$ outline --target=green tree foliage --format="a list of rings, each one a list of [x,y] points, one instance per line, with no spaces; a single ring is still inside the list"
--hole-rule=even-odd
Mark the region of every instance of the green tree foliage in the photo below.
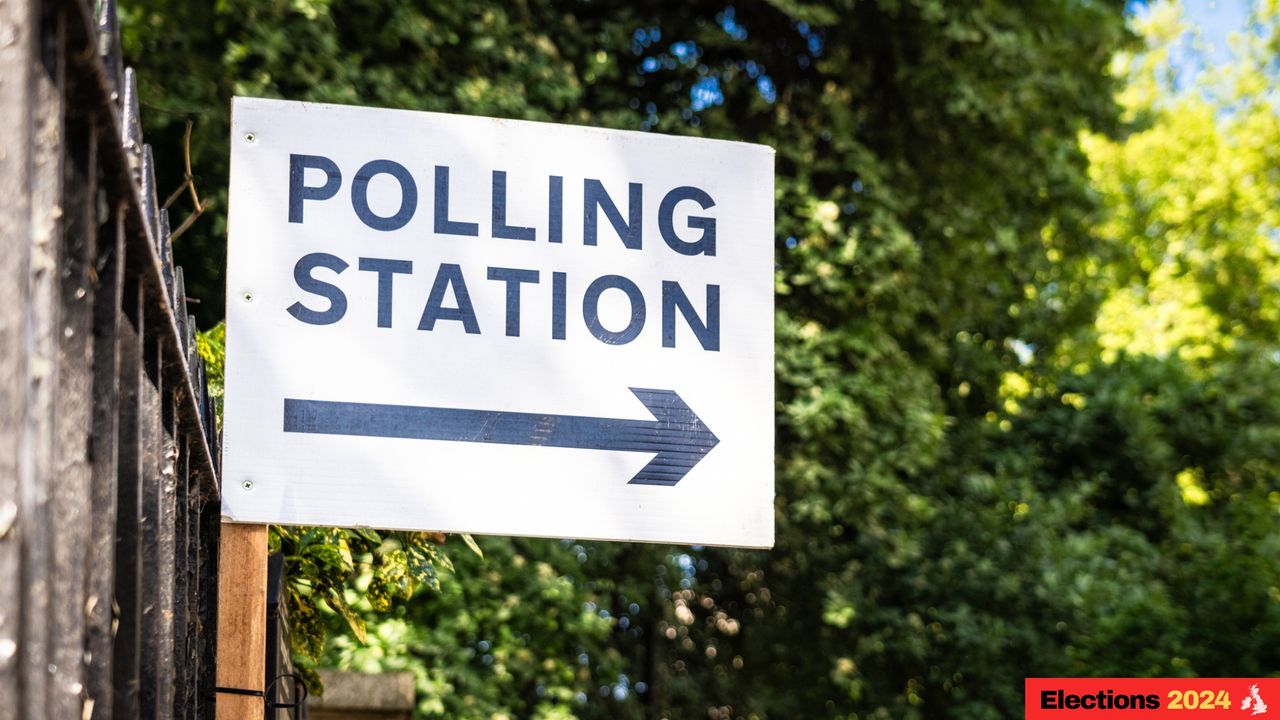
[[[609,569],[587,558],[588,548],[571,541],[560,542],[484,539],[485,557],[463,551],[451,553],[457,565],[452,581],[443,582],[438,593],[397,607],[390,617],[381,614],[366,643],[344,634],[332,642],[329,658],[340,666],[364,671],[411,670],[417,678],[420,714],[425,717],[474,718],[530,718],[550,720],[578,717],[589,697],[599,701],[596,688],[615,683],[624,671],[623,656],[615,646],[616,621],[597,604],[608,596],[591,577],[608,575]]]
[[[175,158],[186,117],[195,117],[197,182],[219,204],[178,247],[208,321],[220,306],[228,95],[238,93],[592,124],[765,142],[777,148],[777,547],[769,552],[481,538],[485,556],[454,551],[455,573],[390,609],[372,592],[383,558],[406,551],[402,540],[300,531],[281,536],[292,556],[325,562],[316,617],[332,629],[326,659],[363,670],[404,667],[416,673],[422,718],[990,718],[1018,716],[1026,675],[1260,675],[1280,668],[1280,379],[1278,243],[1280,121],[1273,91],[1280,23],[1274,2],[1261,4],[1230,68],[1203,73],[1193,88],[1170,83],[1169,47],[1185,40],[1176,5],[1157,4],[1137,12],[1141,44],[1126,30],[1122,4],[1075,0],[838,0],[449,3],[382,0],[131,1],[125,37],[140,71],[149,137]]]

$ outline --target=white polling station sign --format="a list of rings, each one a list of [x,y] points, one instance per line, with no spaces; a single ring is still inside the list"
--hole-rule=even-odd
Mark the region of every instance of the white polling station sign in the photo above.
[[[237,97],[233,107],[222,513],[233,521],[766,547],[773,544],[773,150],[760,145],[541,123]]]

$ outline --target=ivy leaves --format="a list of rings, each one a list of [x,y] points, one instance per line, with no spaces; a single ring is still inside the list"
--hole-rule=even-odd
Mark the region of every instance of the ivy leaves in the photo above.
[[[326,612],[337,614],[360,644],[368,641],[364,611],[387,612],[396,604],[409,601],[420,588],[439,590],[441,572],[452,572],[453,566],[442,547],[444,535],[436,533],[408,532],[379,532],[363,528],[352,529],[272,526],[269,550],[284,554],[287,596],[292,624],[291,638],[295,652],[314,665],[320,661],[326,647],[327,631]]]

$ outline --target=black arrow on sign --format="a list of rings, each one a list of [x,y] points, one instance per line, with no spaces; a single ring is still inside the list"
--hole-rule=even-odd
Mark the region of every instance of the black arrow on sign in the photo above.
[[[720,441],[673,390],[630,388],[653,416],[655,420],[640,420],[382,404],[284,399],[284,432],[475,442],[634,452],[657,453],[629,482],[633,484],[674,486]]]

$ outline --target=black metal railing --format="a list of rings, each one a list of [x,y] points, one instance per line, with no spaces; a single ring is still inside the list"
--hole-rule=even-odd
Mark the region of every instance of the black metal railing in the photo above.
[[[0,9],[0,720],[91,718],[213,718],[219,500],[219,438],[179,267],[172,262],[168,218],[157,202],[152,151],[142,141],[135,76],[122,67],[115,2],[107,0],[92,7],[86,0],[2,0]]]
[[[285,597],[284,555],[278,553],[270,556],[268,565],[266,644],[266,670],[264,681],[266,708],[266,720],[301,720],[306,716],[304,707],[307,692],[302,678],[296,673],[293,665],[289,634],[288,606]]]

